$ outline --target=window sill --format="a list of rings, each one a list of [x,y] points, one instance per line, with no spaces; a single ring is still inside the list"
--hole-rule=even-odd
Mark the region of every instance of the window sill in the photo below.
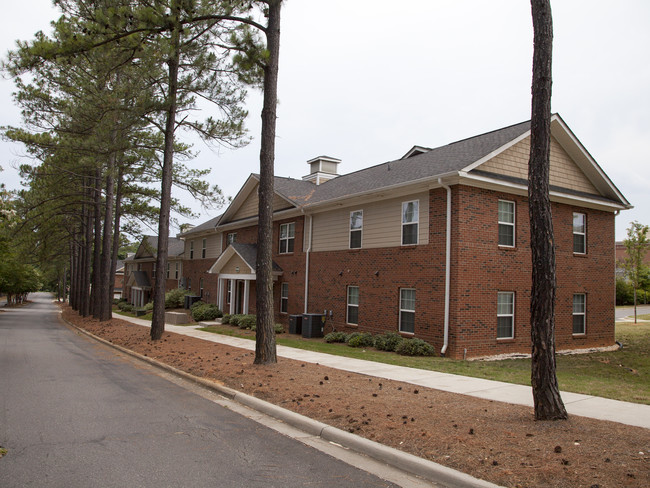
[[[400,247],[400,248],[405,250],[410,249],[416,249],[418,246],[418,244],[402,244]]]
[[[360,326],[357,324],[346,323],[346,326],[349,327],[353,328],[357,328]]]
[[[586,337],[586,333],[573,333],[572,336],[574,338],[582,338]]]
[[[507,251],[513,251],[517,250],[517,248],[516,246],[498,245],[498,249],[500,250]]]
[[[404,337],[412,337],[416,334],[413,332],[398,331],[399,334]]]
[[[510,343],[515,342],[515,338],[514,337],[511,337],[507,338],[496,338],[497,342],[500,343]]]
[[[586,253],[578,253],[574,252],[573,255],[574,257],[579,258],[587,258],[588,256],[588,254]]]

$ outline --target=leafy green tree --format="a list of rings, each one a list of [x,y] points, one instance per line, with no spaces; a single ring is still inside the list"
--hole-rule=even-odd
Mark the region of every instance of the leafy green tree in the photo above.
[[[626,275],[632,286],[634,291],[634,311],[635,323],[637,323],[637,291],[647,284],[648,275],[650,270],[645,263],[645,256],[650,248],[650,240],[648,234],[650,230],[649,226],[643,225],[636,221],[633,221],[627,231],[627,238],[623,240],[626,250],[626,256],[623,261],[622,265],[626,272]]]

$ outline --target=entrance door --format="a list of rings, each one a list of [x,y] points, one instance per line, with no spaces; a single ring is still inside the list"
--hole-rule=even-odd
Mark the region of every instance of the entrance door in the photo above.
[[[236,290],[235,297],[235,314],[243,314],[244,295],[245,285],[245,281],[236,281],[235,290]]]

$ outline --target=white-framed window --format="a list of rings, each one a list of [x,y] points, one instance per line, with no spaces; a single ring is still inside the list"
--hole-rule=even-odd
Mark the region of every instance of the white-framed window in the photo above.
[[[573,335],[584,335],[586,332],[586,295],[583,293],[573,294],[573,310],[572,314],[573,318]]]
[[[415,321],[415,299],[416,289],[400,289],[400,298],[399,321],[399,332],[414,333],[415,329],[414,327]]]
[[[294,251],[295,223],[288,223],[286,224],[280,224],[280,233],[279,254],[290,253]]]
[[[498,200],[498,246],[513,247],[515,246],[515,202],[503,200]]]
[[[231,303],[232,289],[232,282],[231,280],[227,280],[227,288],[226,299],[226,303],[229,304]]]
[[[289,286],[289,284],[285,282],[281,284],[280,305],[280,313],[287,314],[288,312]]]
[[[203,297],[204,283],[204,279],[202,278],[200,278],[199,283],[199,296],[202,297]]]
[[[178,281],[180,274],[180,264],[181,263],[177,262],[175,264],[175,279],[177,279]]]
[[[190,241],[190,252],[189,259],[193,259],[194,257],[194,241]]]
[[[586,254],[586,234],[587,232],[586,215],[582,213],[573,213],[573,252],[576,254]]]
[[[166,278],[169,279],[170,277],[170,265],[171,267],[169,260],[167,263]]]
[[[156,273],[157,266],[155,261],[153,262],[152,277],[155,277]]]
[[[363,216],[363,210],[358,210],[350,212],[350,230],[349,245],[350,249],[357,249],[362,247]]]
[[[359,295],[359,286],[347,286],[347,315],[346,322],[349,324],[358,325]]]
[[[419,200],[415,200],[402,203],[402,245],[414,245],[418,243],[419,213]]]
[[[236,242],[237,233],[235,232],[233,233],[228,233],[227,236],[227,246],[235,242]]]
[[[202,245],[201,258],[204,259],[206,258],[207,246],[207,240],[208,239],[204,238],[202,240]]]
[[[497,297],[497,339],[510,339],[514,338],[514,302],[515,296],[514,292],[498,292]]]

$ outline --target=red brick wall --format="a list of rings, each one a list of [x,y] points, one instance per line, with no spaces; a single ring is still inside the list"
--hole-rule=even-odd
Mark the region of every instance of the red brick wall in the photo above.
[[[529,313],[531,268],[530,262],[528,209],[526,198],[463,186],[453,186],[452,191],[452,253],[449,344],[447,355],[451,357],[468,357],[530,351]],[[444,318],[446,190],[433,190],[430,194],[430,212],[429,245],[310,253],[309,313],[333,310],[333,318],[327,322],[325,330],[357,330],[375,333],[399,330],[399,288],[416,288],[415,336],[432,343],[439,351],[443,344]],[[553,204],[557,257],[556,337],[558,350],[610,345],[614,343],[614,215],[609,213]],[[496,304],[498,291],[515,291],[515,330],[513,340],[496,340]],[[511,249],[498,247],[497,205],[500,198],[516,202],[516,247]],[[587,255],[573,255],[572,214],[575,210],[587,214]],[[587,293],[586,335],[577,337],[572,334],[572,302],[574,293]],[[359,327],[346,325],[347,285],[359,286]]]

